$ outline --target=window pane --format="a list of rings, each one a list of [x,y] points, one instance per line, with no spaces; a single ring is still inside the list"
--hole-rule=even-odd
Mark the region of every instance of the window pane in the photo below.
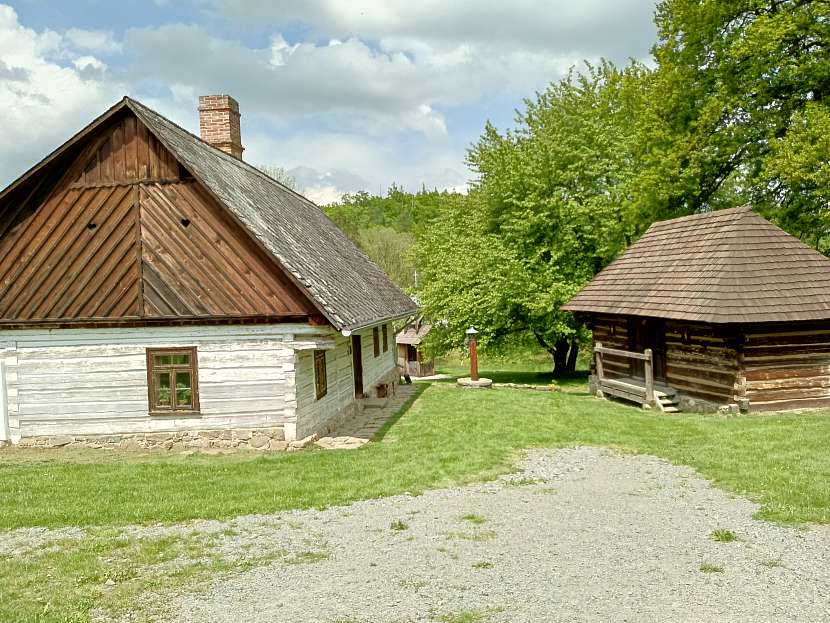
[[[170,365],[171,361],[171,355],[154,355],[154,365],[159,366],[166,365]]]
[[[172,402],[171,381],[169,372],[162,372],[155,375],[155,391],[156,407],[161,407],[172,408]]]
[[[192,398],[191,376],[190,372],[176,372],[176,407],[191,407],[193,403]]]
[[[185,353],[183,354],[175,354],[171,356],[173,366],[174,365],[189,365],[190,361],[190,355]]]

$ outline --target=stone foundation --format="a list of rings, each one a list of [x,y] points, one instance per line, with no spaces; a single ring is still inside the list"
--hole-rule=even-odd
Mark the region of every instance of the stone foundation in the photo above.
[[[135,450],[151,450],[160,449],[172,451],[190,449],[249,449],[263,451],[279,451],[299,448],[307,445],[307,440],[286,443],[282,427],[267,428],[224,429],[212,430],[191,430],[129,434],[44,436],[23,438],[18,442],[19,447],[53,448],[58,447],[78,447]]]
[[[682,412],[702,413],[706,414],[717,413],[720,405],[713,403],[709,401],[686,395],[687,394],[677,393],[678,403],[678,407]]]

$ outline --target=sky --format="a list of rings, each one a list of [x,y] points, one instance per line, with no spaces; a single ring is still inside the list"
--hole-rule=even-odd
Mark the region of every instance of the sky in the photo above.
[[[582,63],[606,58],[623,65],[630,58],[648,62],[655,37],[653,0],[120,0],[21,0],[4,4],[0,4],[0,188],[11,182],[123,96],[127,94],[198,134],[197,96],[227,92],[239,101],[246,162],[287,168],[306,195],[322,205],[337,200],[346,192],[384,193],[391,183],[413,191],[424,187],[464,191],[472,176],[465,163],[466,150],[478,139],[488,119],[500,129],[511,127],[521,102]]]

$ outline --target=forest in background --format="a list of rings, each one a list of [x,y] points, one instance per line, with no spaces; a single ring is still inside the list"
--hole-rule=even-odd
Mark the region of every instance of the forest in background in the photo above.
[[[762,214],[826,255],[830,250],[830,5],[822,0],[662,0],[654,13],[659,36],[652,49],[653,65],[631,62],[622,68],[607,62],[575,68],[568,76],[524,101],[512,129],[500,130],[488,123],[466,158],[473,179],[467,195],[425,190],[410,194],[394,186],[382,197],[357,192],[325,210],[398,284],[418,299],[427,317],[448,321],[429,335],[429,346],[437,355],[463,345],[465,326],[477,326],[482,347],[492,352],[535,343],[551,355],[556,373],[572,370],[587,332],[559,307],[655,221],[750,203]]]

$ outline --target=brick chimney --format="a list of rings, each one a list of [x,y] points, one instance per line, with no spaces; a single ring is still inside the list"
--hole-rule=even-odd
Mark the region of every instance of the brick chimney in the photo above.
[[[241,160],[243,149],[241,142],[240,117],[238,101],[227,95],[208,95],[199,97],[200,133],[202,140]]]

